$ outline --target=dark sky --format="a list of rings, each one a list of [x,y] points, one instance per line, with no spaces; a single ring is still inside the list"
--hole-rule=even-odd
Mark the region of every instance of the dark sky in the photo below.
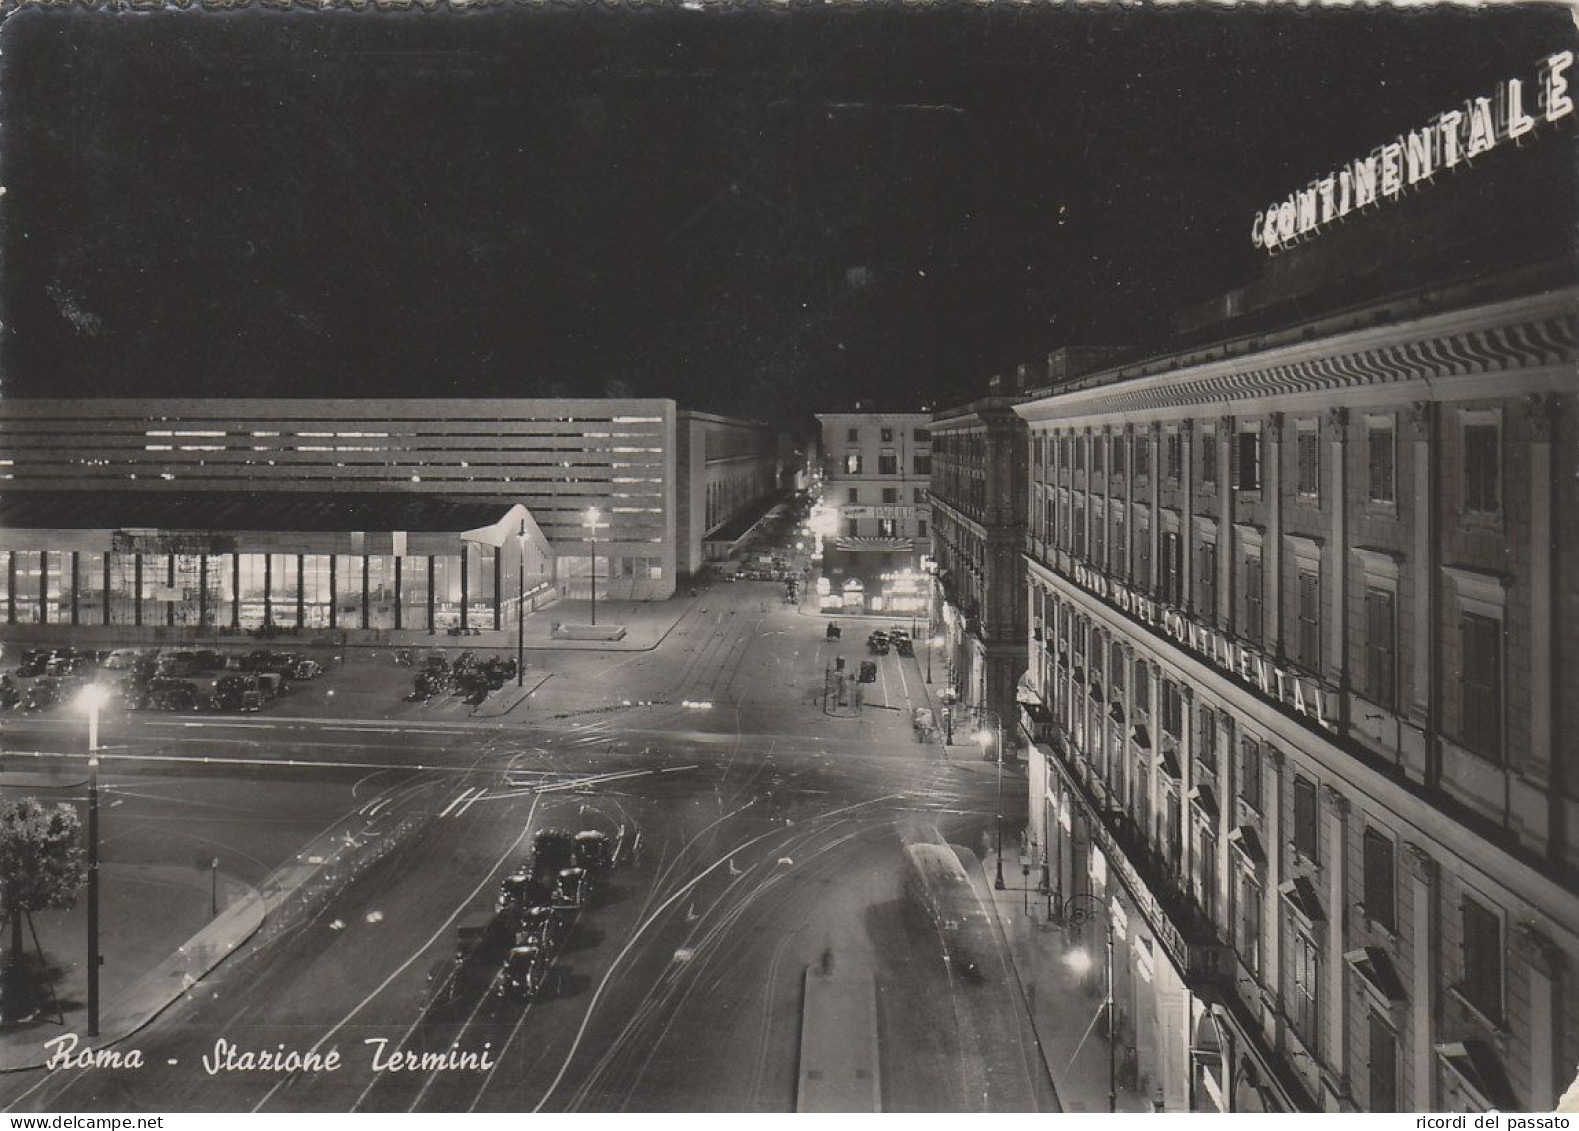
[[[1508,76],[1534,77],[1537,59],[1575,41],[1567,12],[1533,6],[1487,13],[966,10],[639,11],[591,6],[465,14],[25,12],[5,22],[0,62],[1,378],[5,395],[666,395],[693,407],[790,421],[864,397],[908,405],[975,392],[988,375],[1063,344],[1154,342],[1174,309],[1253,278],[1261,258],[1247,237],[1257,207]]]

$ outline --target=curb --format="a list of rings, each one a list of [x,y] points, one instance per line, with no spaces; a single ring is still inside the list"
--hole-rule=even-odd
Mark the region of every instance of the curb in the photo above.
[[[247,892],[162,961],[127,987],[107,1008],[100,1037],[95,1038],[91,1048],[107,1048],[129,1038],[153,1021],[257,933],[266,920],[265,897],[257,888],[248,887]],[[0,1073],[13,1073],[45,1067],[44,1043],[72,1034],[87,1039],[72,1027],[61,1027],[44,1035],[29,1033],[27,1041],[17,1040],[10,1048],[0,1039]],[[152,992],[155,1004],[136,1006],[124,1004],[146,994],[161,984],[166,987]],[[13,1058],[27,1060],[17,1064]]]

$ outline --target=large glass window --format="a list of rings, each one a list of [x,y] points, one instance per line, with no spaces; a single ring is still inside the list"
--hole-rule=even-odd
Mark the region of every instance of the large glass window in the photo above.
[[[337,555],[336,562],[335,599],[337,610],[337,623],[342,629],[357,629],[363,627],[362,619],[364,586],[363,569],[363,557],[359,555]]]
[[[1260,430],[1247,430],[1237,432],[1234,439],[1234,486],[1240,491],[1259,491],[1261,487],[1262,463],[1262,438]]]
[[[485,545],[468,545],[466,554],[468,617],[468,623],[472,628],[492,629],[494,621],[495,579],[495,560],[498,552],[494,547]]]
[[[1262,965],[1262,890],[1252,869],[1242,862],[1235,870],[1234,907],[1234,945],[1246,967],[1253,976],[1259,977]]]
[[[207,595],[203,593],[203,560],[201,554],[174,554],[171,559],[173,616],[176,626],[198,626],[205,616]]]
[[[459,555],[438,555],[433,558],[434,617],[436,629],[445,629],[460,625],[461,580]]]
[[[142,558],[142,624],[146,626],[165,626],[173,622],[173,603],[172,598],[174,588],[171,582],[171,562],[169,554],[143,553]]]
[[[301,590],[298,571],[299,559],[296,554],[271,554],[270,559],[271,565],[270,588],[271,623],[277,627],[296,627],[298,623],[298,600]]]
[[[303,564],[303,627],[324,628],[329,626],[333,599],[331,587],[331,557],[325,554],[304,555]]]
[[[394,564],[394,557],[386,555],[369,555],[368,560],[369,627],[377,629],[392,629],[394,625],[394,616],[396,596]]]
[[[16,563],[15,618],[18,624],[40,623],[42,607],[40,597],[43,566],[40,551],[16,551],[15,556]]]
[[[132,625],[136,623],[136,568],[137,554],[116,552],[110,555],[110,603],[111,623],[117,625]]]
[[[240,624],[243,629],[259,628],[265,623],[266,571],[267,555],[252,553],[240,554],[240,580],[239,589],[240,611]]]
[[[208,554],[207,559],[207,583],[209,591],[209,599],[207,609],[207,623],[222,628],[227,628],[232,624],[235,598],[233,572],[234,555],[228,554]]]
[[[426,630],[432,627],[428,622],[428,600],[430,585],[428,558],[422,555],[404,557],[401,561],[401,624],[404,629]]]
[[[46,563],[47,619],[51,624],[70,624],[72,620],[72,554],[68,551],[53,551],[44,553]]]

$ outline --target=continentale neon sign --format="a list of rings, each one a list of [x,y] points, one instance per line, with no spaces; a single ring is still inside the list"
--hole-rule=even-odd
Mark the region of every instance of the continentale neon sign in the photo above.
[[[1439,171],[1455,169],[1507,142],[1516,142],[1544,124],[1554,123],[1572,114],[1575,106],[1569,91],[1568,72],[1574,61],[1573,51],[1561,51],[1543,59],[1532,87],[1515,77],[1498,84],[1492,95],[1469,99],[1460,109],[1445,111],[1420,128],[1409,131],[1316,180],[1256,213],[1251,234],[1253,244],[1272,253],[1310,236],[1355,211],[1397,198],[1405,189],[1430,181]]]

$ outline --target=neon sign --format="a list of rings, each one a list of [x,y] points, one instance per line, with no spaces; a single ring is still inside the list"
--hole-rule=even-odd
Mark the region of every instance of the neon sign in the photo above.
[[[1253,244],[1273,253],[1308,236],[1354,212],[1398,197],[1404,189],[1430,181],[1441,169],[1453,170],[1507,142],[1517,142],[1543,123],[1552,124],[1572,114],[1575,106],[1569,91],[1568,72],[1574,61],[1573,51],[1563,51],[1544,58],[1532,90],[1516,77],[1498,84],[1493,95],[1469,99],[1462,108],[1443,112],[1425,125],[1401,135],[1255,213],[1251,236]]]

